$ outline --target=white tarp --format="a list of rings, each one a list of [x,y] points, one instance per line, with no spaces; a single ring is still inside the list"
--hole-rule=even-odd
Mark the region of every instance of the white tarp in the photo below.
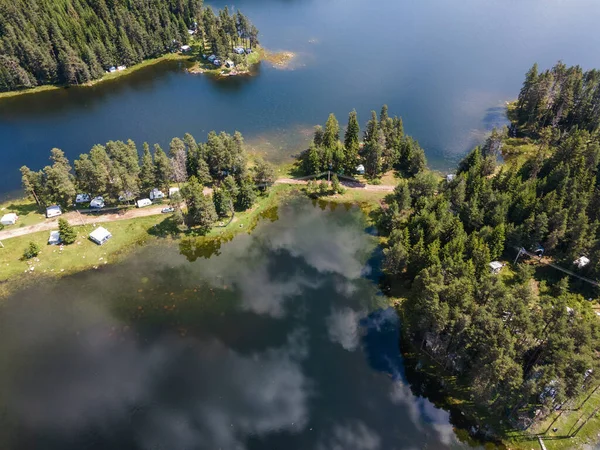
[[[51,231],[50,234],[48,242],[48,244],[52,245],[56,245],[60,243],[60,235],[59,231]]]

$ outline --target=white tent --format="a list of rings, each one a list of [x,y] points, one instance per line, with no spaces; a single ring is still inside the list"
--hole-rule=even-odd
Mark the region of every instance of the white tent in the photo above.
[[[365,174],[365,169],[364,165],[361,164],[357,166],[356,169],[355,169],[358,174],[363,175]]]
[[[174,194],[179,192],[179,188],[177,187],[170,187],[169,190],[169,197],[170,199],[173,195]]]
[[[18,219],[18,218],[17,214],[13,213],[7,213],[9,214],[5,214],[0,220],[1,225],[11,225],[15,224]]]
[[[102,227],[98,227],[89,235],[90,239],[99,245],[101,245],[106,242],[106,241],[112,237],[111,233],[109,231]]]
[[[60,243],[60,235],[59,231],[51,231],[50,234],[48,242],[49,245],[56,245]]]

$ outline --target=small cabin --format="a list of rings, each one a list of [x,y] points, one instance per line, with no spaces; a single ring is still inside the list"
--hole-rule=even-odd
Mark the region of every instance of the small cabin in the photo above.
[[[448,183],[452,182],[455,178],[455,174],[447,174],[446,176],[446,180]]]
[[[158,189],[157,188],[153,188],[155,189],[152,189],[149,195],[149,197],[151,200],[162,199],[165,197],[164,193]]]
[[[98,196],[100,197],[96,197],[90,201],[90,208],[103,208],[105,205],[103,198],[103,197]]]
[[[494,261],[488,264],[493,274],[499,274],[501,270],[504,266],[504,264],[498,261]]]
[[[14,225],[18,219],[18,218],[17,214],[13,213],[9,213],[5,215],[0,219],[0,223],[3,225]]]
[[[573,262],[577,267],[581,269],[582,268],[586,266],[590,263],[590,260],[585,256],[581,256]]]
[[[78,194],[77,193],[75,202],[78,203],[89,203],[91,200],[91,198],[89,194]]]
[[[58,245],[60,242],[60,235],[59,231],[51,231],[49,237],[48,241],[48,245]]]
[[[235,66],[234,62],[230,60],[226,60],[225,62],[225,66],[226,68],[230,68],[231,69],[235,67]]]
[[[185,53],[191,50],[191,47],[188,45],[184,45],[180,47],[181,52]]]
[[[365,173],[365,169],[364,165],[361,164],[357,166],[355,170],[357,174],[362,175],[366,174]]]
[[[93,232],[88,235],[91,240],[99,245],[103,245],[106,241],[112,237],[111,233],[106,229],[102,227],[97,227]]]
[[[141,199],[137,201],[136,204],[138,208],[146,207],[152,205],[152,201],[149,199]]]
[[[53,205],[46,208],[46,217],[49,218],[55,217],[61,215],[62,213],[60,206],[56,205]]]
[[[169,188],[169,198],[172,198],[174,194],[179,193],[180,189],[177,187],[173,187]]]

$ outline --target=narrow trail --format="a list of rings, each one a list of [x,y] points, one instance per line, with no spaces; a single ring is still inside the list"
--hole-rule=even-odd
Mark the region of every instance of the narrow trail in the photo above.
[[[122,213],[107,213],[99,215],[86,213],[87,214],[81,214],[76,211],[65,213],[61,217],[67,219],[71,225],[86,225],[132,219],[134,218],[152,216],[161,214],[161,210],[168,205],[161,205],[152,207],[130,209]],[[0,232],[0,241],[15,237],[22,236],[42,231],[50,231],[58,229],[58,218],[52,218],[40,223],[28,226],[15,228],[11,227]],[[370,185],[352,182],[341,181],[341,182],[347,189],[365,190],[379,192],[392,192],[396,186],[386,185]],[[306,185],[308,181],[299,179],[285,178],[275,180],[275,184]],[[204,188],[204,194],[208,195],[212,193],[212,188]]]

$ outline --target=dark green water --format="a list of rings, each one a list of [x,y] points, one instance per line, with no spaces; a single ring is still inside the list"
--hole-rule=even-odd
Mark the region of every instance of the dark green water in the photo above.
[[[237,0],[232,4],[243,9],[261,30],[263,45],[274,50],[291,50],[299,55],[291,70],[277,70],[263,63],[256,77],[217,81],[204,76],[186,74],[180,63],[167,63],[146,69],[134,75],[88,88],[76,88],[0,101],[0,197],[20,188],[19,166],[44,167],[51,147],[60,147],[73,159],[96,143],[131,138],[140,144],[145,140],[166,145],[172,137],[190,132],[202,140],[209,130],[242,131],[253,149],[264,152],[274,161],[282,161],[306,145],[312,126],[325,121],[329,112],[335,112],[344,123],[348,112],[356,107],[362,125],[371,111],[388,102],[391,112],[403,116],[406,130],[420,140],[433,168],[452,170],[457,160],[482,139],[491,126],[503,123],[503,103],[517,96],[526,70],[536,61],[545,68],[561,59],[568,64],[579,64],[587,68],[598,67],[600,1],[594,0],[458,0]],[[231,2],[209,2],[218,7]]]
[[[447,412],[414,395],[405,379],[403,362],[398,349],[400,324],[394,311],[388,308],[376,285],[380,255],[359,211],[316,207],[307,201],[295,201],[262,222],[251,235],[241,235],[221,246],[211,258],[180,254],[177,244],[145,248],[120,264],[30,288],[11,297],[0,307],[0,449],[46,449],[50,450],[111,449],[144,450],[233,449],[364,450],[465,448],[456,438]]]

